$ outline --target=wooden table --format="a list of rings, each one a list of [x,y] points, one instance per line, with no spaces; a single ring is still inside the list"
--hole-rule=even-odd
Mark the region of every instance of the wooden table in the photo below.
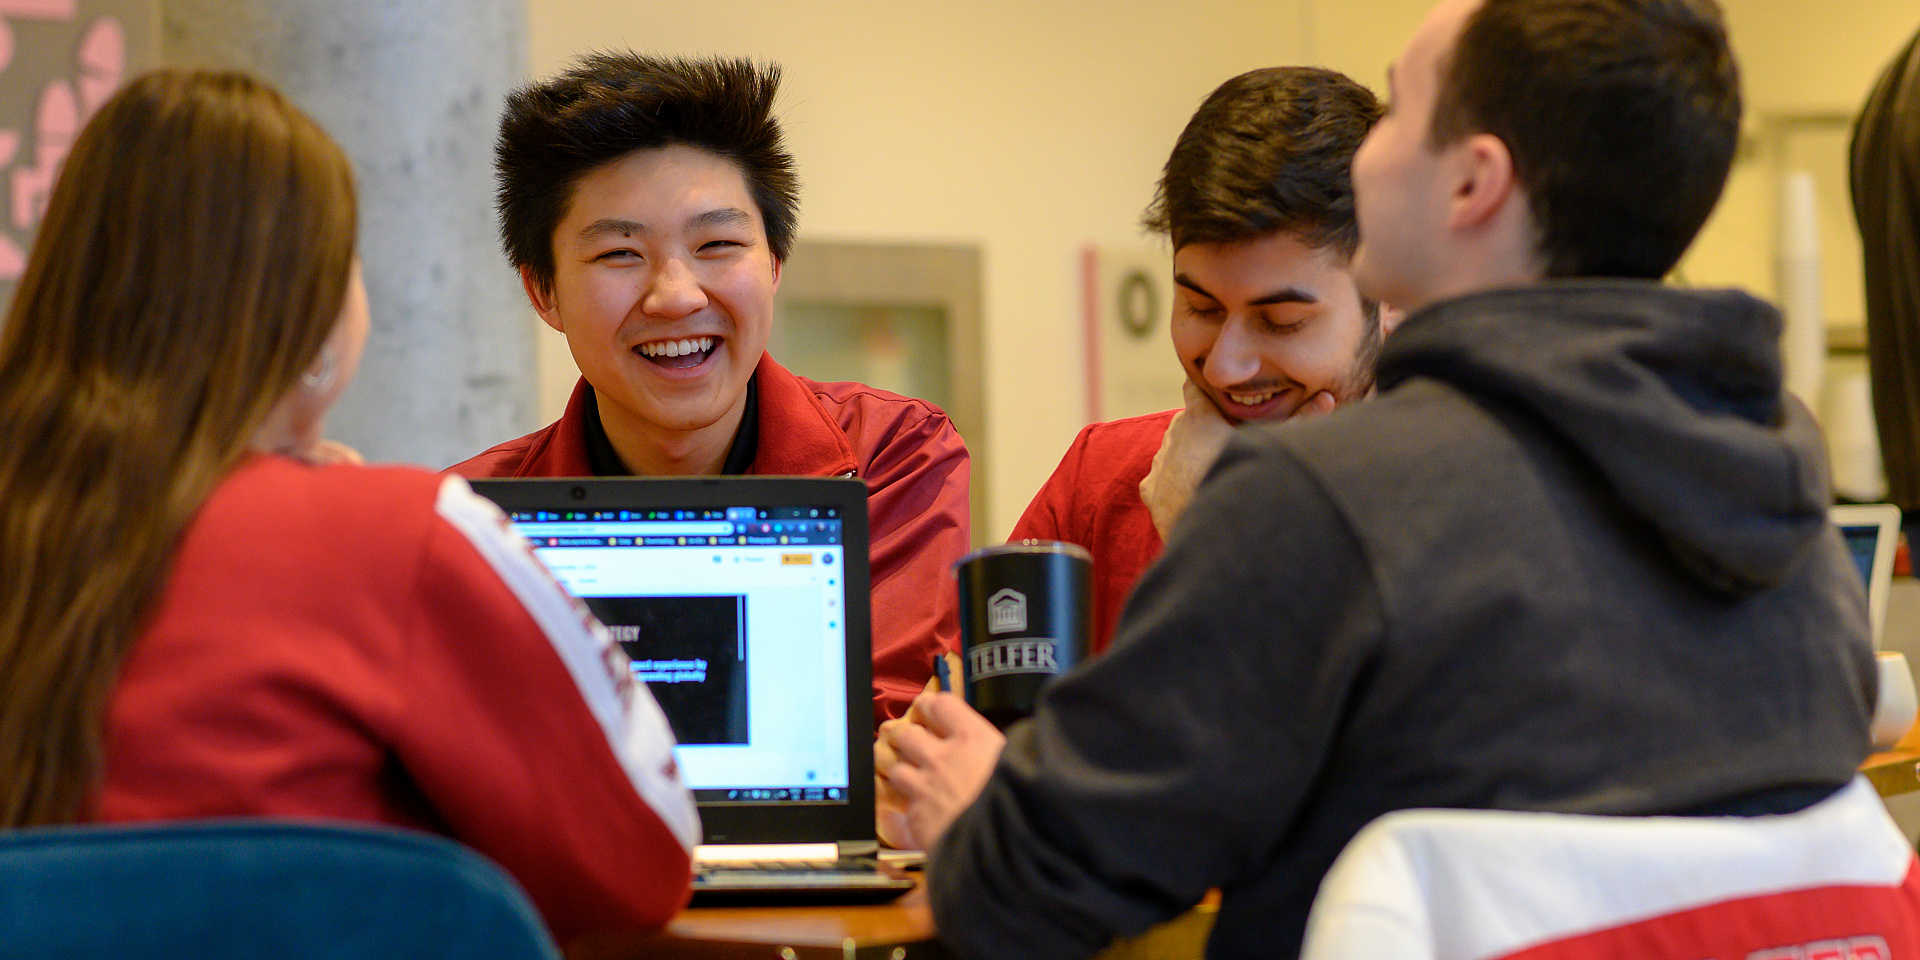
[[[737,908],[698,908],[686,910],[663,931],[651,934],[625,934],[582,939],[567,950],[568,960],[670,960],[674,958],[707,958],[729,960],[949,960],[954,955],[938,941],[924,889],[918,887],[894,903],[870,906]],[[1095,960],[1201,960],[1217,907],[1217,897],[1211,896],[1198,908],[1136,937],[1116,941]]]
[[[1920,790],[1920,725],[1916,725],[1891,750],[1873,754],[1861,766],[1862,771],[1874,785],[1882,798]]]
[[[949,960],[953,955],[938,941],[924,889],[917,888],[893,903],[863,906],[693,908],[685,911],[662,932],[585,938],[567,950],[568,960],[638,960],[644,958],[713,958],[717,960],[868,960]]]

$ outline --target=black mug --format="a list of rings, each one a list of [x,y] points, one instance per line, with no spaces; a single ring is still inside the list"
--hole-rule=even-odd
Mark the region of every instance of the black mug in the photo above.
[[[962,687],[967,702],[1001,730],[1031,713],[1047,683],[1067,672],[1088,655],[1091,606],[1091,554],[1074,543],[1028,540],[974,551],[956,563],[953,570],[959,581]]]

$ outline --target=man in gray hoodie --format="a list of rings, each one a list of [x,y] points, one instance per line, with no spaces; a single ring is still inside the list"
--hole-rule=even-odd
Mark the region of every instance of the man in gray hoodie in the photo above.
[[[1054,685],[1033,719],[1011,729],[995,766],[987,729],[951,694],[928,694],[886,730],[914,833],[933,844],[928,886],[941,934],[963,956],[1076,958],[1181,912],[1211,887],[1223,890],[1210,957],[1293,956],[1321,876],[1347,841],[1377,815],[1407,807],[1492,808],[1618,814],[1746,815],[1800,810],[1848,782],[1865,753],[1874,674],[1862,590],[1826,514],[1826,473],[1816,426],[1781,386],[1777,312],[1743,293],[1678,291],[1658,284],[1704,221],[1725,181],[1739,127],[1738,78],[1713,0],[1442,0],[1392,70],[1392,107],[1355,158],[1362,290],[1409,308],[1379,359],[1379,398],[1312,421],[1252,427],[1235,436],[1130,600],[1110,652]]]

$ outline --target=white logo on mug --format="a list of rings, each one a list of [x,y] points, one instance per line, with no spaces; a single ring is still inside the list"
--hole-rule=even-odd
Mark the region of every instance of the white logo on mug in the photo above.
[[[1057,674],[1059,670],[1054,641],[1049,638],[992,641],[975,645],[968,650],[968,680],[975,681],[1005,674],[1033,673],[1042,674]]]
[[[1025,631],[1028,625],[1026,596],[1010,588],[1003,588],[992,595],[988,603],[989,633],[996,634]]]

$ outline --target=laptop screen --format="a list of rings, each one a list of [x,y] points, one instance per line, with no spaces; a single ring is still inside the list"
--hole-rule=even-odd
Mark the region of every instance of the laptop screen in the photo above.
[[[564,587],[583,601],[610,630],[666,714],[680,745],[676,752],[683,777],[701,805],[844,804],[851,781],[847,724],[847,619],[844,523],[837,506],[739,503],[721,506],[554,510],[508,508],[509,518]]]
[[[1839,528],[1851,556],[1860,574],[1863,585],[1873,584],[1874,567],[1881,534],[1879,524],[1858,525],[1841,524]]]
[[[1901,512],[1897,507],[1884,504],[1835,506],[1828,512],[1832,523],[1838,528],[1845,546],[1866,587],[1870,622],[1876,649],[1883,633],[1894,557],[1899,539]]]

